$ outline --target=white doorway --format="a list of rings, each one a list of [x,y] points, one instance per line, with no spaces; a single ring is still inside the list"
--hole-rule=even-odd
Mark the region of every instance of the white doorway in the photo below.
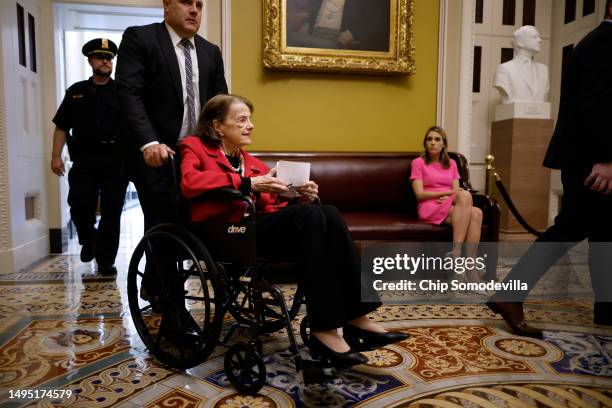
[[[123,32],[128,26],[143,25],[163,21],[163,8],[147,8],[82,4],[56,3],[54,7],[55,47],[57,51],[56,56],[58,95],[58,104],[61,100],[65,89],[73,83],[86,79],[91,75],[90,67],[81,53],[81,46],[91,39],[101,37],[108,38],[119,46]]]

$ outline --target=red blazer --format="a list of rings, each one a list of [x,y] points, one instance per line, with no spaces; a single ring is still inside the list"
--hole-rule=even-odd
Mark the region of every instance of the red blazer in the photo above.
[[[184,138],[180,144],[181,158],[181,192],[187,198],[191,198],[208,191],[224,187],[239,189],[241,184],[241,176],[231,166],[221,148],[212,147],[205,144],[196,136],[189,136]],[[222,203],[191,203],[191,221],[201,221],[214,218],[223,218],[233,222],[239,221],[244,213],[246,205],[242,202],[226,202]],[[278,194],[264,193],[259,193],[250,197],[255,200],[257,213],[267,213],[274,212],[287,205],[287,202],[279,202]],[[269,171],[268,167],[262,162],[241,149],[245,165],[244,177],[252,177],[264,175]]]

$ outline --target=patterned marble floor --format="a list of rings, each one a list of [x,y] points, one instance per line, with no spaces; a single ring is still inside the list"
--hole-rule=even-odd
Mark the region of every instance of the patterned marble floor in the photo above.
[[[265,338],[264,353],[268,372],[267,385],[257,397],[241,395],[229,386],[223,367],[223,350],[218,349],[206,363],[183,372],[163,366],[151,357],[138,337],[130,318],[127,302],[125,273],[131,250],[142,234],[140,213],[137,207],[124,215],[117,278],[104,278],[97,276],[93,265],[80,263],[78,259],[79,246],[72,242],[67,253],[52,257],[23,272],[0,274],[0,407],[36,406],[41,407],[294,407],[437,407],[444,408],[479,407],[612,407],[612,329],[592,324],[592,305],[586,302],[532,302],[527,305],[528,319],[546,329],[544,340],[526,339],[509,334],[502,321],[481,305],[389,305],[378,310],[372,317],[388,328],[411,334],[407,341],[368,353],[369,361],[327,384],[306,386],[300,382],[286,350],[286,333],[277,333]],[[65,397],[12,399],[16,390],[64,390]],[[282,288],[289,296],[295,290],[290,284]]]

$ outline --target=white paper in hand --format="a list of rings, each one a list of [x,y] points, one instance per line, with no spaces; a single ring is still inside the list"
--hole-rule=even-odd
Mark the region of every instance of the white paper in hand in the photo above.
[[[302,186],[310,180],[310,163],[304,162],[282,161],[283,160],[277,162],[276,171],[276,177],[285,183],[297,187]]]

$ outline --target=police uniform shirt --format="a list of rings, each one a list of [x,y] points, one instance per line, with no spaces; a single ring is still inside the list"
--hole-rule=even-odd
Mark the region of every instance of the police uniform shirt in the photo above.
[[[114,81],[110,78],[106,85],[96,85],[91,77],[89,80],[75,83],[68,90],[53,120],[56,126],[70,134],[70,138],[76,148],[80,151],[92,151],[104,145],[111,145],[115,143],[119,133],[119,117],[116,96],[116,87]],[[70,154],[74,153],[71,148]]]

